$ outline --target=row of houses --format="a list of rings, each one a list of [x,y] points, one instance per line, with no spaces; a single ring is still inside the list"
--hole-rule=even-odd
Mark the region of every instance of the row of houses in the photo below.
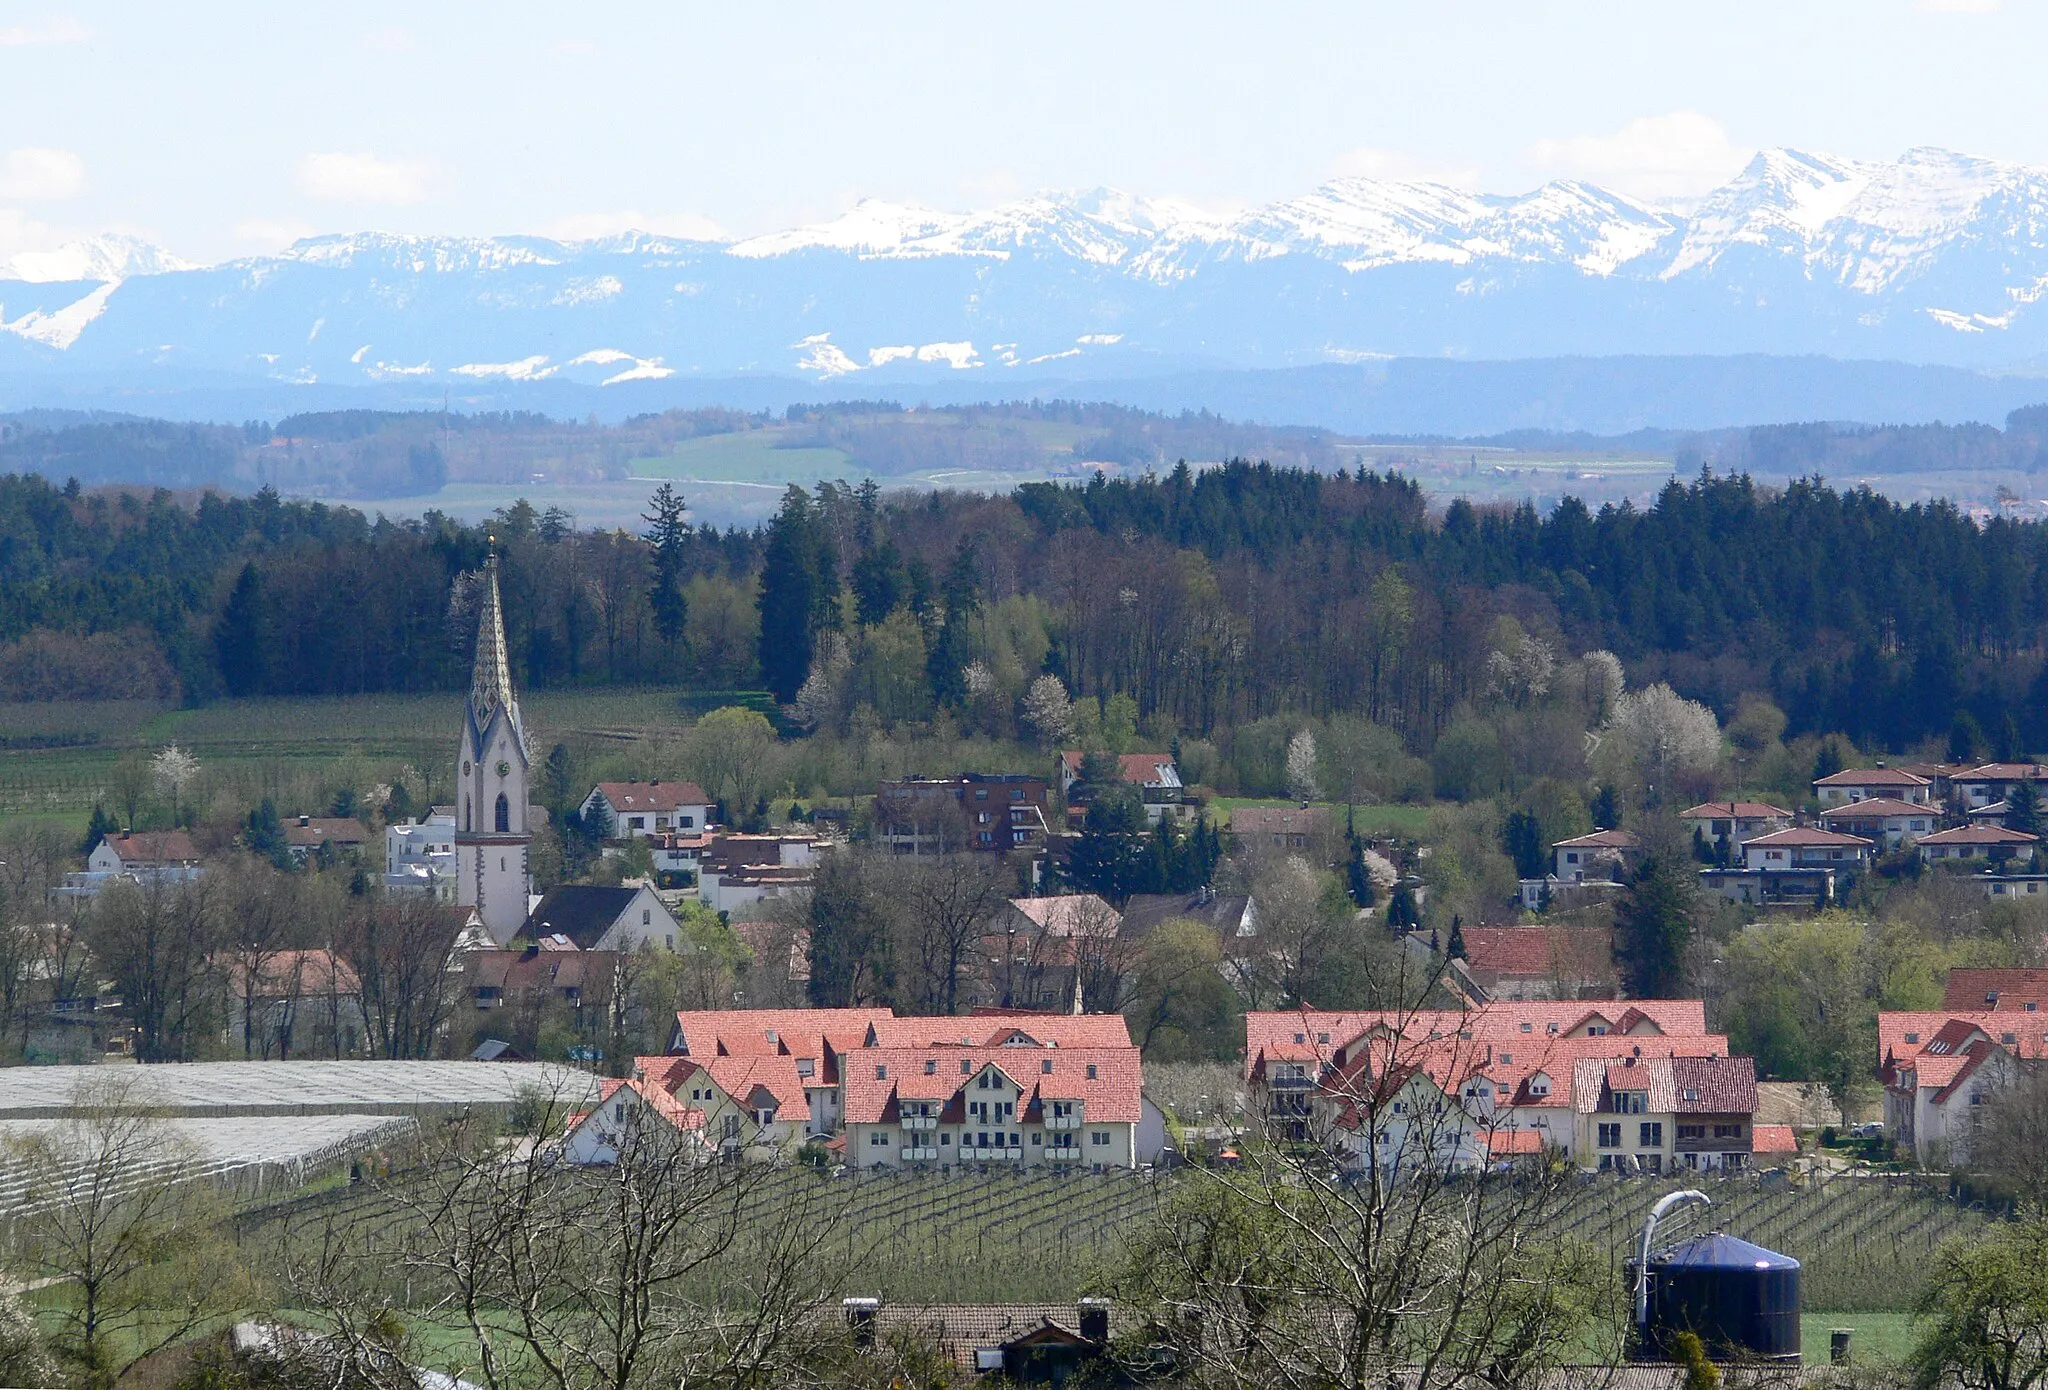
[[[1143,1093],[1141,1060],[1121,1016],[983,1010],[961,1017],[900,1017],[889,1009],[682,1011],[666,1056],[637,1058],[632,1076],[607,1085],[597,1107],[570,1120],[564,1154],[580,1163],[613,1162],[632,1127],[657,1122],[709,1157],[769,1152],[819,1140],[850,1167],[894,1169],[961,1165],[1126,1169],[1159,1162],[1168,1144],[1165,1116]]]
[[[1939,1011],[1883,1011],[1878,1018],[1878,1075],[1884,1086],[1884,1121],[1887,1132],[1901,1148],[1933,1167],[1967,1161],[1987,1108],[2028,1069],[2048,1060],[2048,970],[2033,968],[1957,968],[1950,971]]]
[[[1789,1128],[1755,1123],[1757,1089],[1753,1060],[1729,1056],[1725,1036],[1708,1032],[1700,1000],[1499,1001],[1463,1011],[1285,1011],[1248,1014],[1244,1075],[1251,1103],[1277,1139],[1329,1148],[1351,1168],[1393,1175],[1416,1167],[1485,1169],[1547,1152],[1588,1170],[1630,1173],[1725,1172],[1780,1161],[1797,1148]]]

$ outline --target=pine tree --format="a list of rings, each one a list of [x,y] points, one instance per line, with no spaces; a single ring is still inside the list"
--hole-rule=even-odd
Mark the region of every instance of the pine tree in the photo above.
[[[1685,988],[1685,956],[1692,928],[1692,888],[1689,866],[1655,853],[1644,860],[1617,906],[1615,920],[1616,960],[1632,998],[1669,998],[1682,996]]]
[[[80,849],[82,855],[89,857],[102,841],[109,836],[119,833],[120,827],[113,817],[108,814],[103,805],[96,802],[93,808],[88,828]]]
[[[769,526],[760,579],[759,605],[760,621],[759,656],[763,680],[779,702],[792,702],[808,674],[816,648],[816,634],[832,622],[837,602],[838,577],[822,521],[806,492],[794,485],[787,490],[780,510]]]
[[[1362,910],[1369,909],[1374,906],[1376,897],[1372,879],[1364,858],[1363,840],[1353,833],[1348,836],[1349,850],[1346,867],[1346,888],[1355,905]]]
[[[214,648],[223,684],[230,696],[243,697],[264,692],[268,666],[265,657],[266,605],[261,576],[253,562],[246,562],[243,567],[214,628]]]
[[[1454,913],[1448,942],[1445,948],[1447,959],[1467,959],[1467,949],[1462,933],[1462,918]]]
[[[964,702],[966,693],[964,673],[973,656],[972,620],[979,607],[975,546],[970,539],[962,538],[941,587],[944,612],[939,632],[932,639],[927,659],[928,678],[935,701],[942,706],[956,706]]]
[[[1619,828],[1621,821],[1621,811],[1618,793],[1611,784],[1603,784],[1598,788],[1591,807],[1591,816],[1597,830],[1608,830]]]
[[[650,498],[649,511],[642,516],[649,526],[643,537],[653,550],[654,570],[650,600],[657,630],[664,641],[674,646],[686,634],[687,604],[681,587],[685,545],[689,534],[684,498],[670,483],[661,483]]]
[[[248,816],[243,836],[244,845],[252,853],[270,860],[273,865],[281,869],[289,868],[292,864],[288,843],[279,814],[273,801],[267,797]]]
[[[2039,793],[2035,782],[2030,779],[2023,779],[2013,784],[2007,798],[2006,826],[2010,829],[2030,834],[2040,834],[2042,820]]]
[[[1420,918],[1412,890],[1407,884],[1401,884],[1396,886],[1390,899],[1387,911],[1387,923],[1390,928],[1397,931],[1413,930],[1420,925]]]

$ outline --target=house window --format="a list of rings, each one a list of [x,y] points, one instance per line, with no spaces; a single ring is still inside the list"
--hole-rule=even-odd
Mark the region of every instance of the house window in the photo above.
[[[1054,1062],[1050,1059],[1043,1059],[1041,1063],[1041,1073],[1047,1075],[1052,1075],[1054,1068]]]
[[[674,950],[674,938],[672,933],[665,935],[665,945],[668,950]]]
[[[1526,1034],[1532,1032],[1533,1025],[1529,1022],[1524,1022],[1520,1023],[1519,1031]]]
[[[651,925],[651,909],[643,909],[642,914],[642,922],[643,926]]]
[[[870,1136],[870,1146],[880,1148],[887,1146],[888,1140],[885,1134],[881,1132],[872,1132]]]
[[[1639,1147],[1661,1147],[1663,1134],[1663,1126],[1661,1122],[1643,1122],[1639,1128]]]
[[[1092,1146],[1102,1147],[1109,1145],[1110,1137],[1107,1131],[1090,1131],[1090,1141]]]
[[[496,799],[495,812],[495,828],[498,833],[509,833],[509,802],[505,794],[500,793]]]
[[[2005,1045],[2009,1046],[2016,1045],[2017,1038],[2015,1033],[2009,1032],[2005,1032],[2001,1034],[2001,1042]]]
[[[1500,1055],[1500,1060],[1503,1065],[1512,1065],[1513,1061],[1513,1053],[1503,1052]]]
[[[1743,1135],[1743,1126],[1739,1123],[1729,1123],[1727,1124],[1715,1124],[1714,1129],[1714,1137],[1718,1139],[1740,1139]]]
[[[924,1064],[925,1075],[935,1075],[937,1066],[936,1060],[927,1059]]]
[[[1087,1079],[1092,1080],[1098,1079],[1098,1069],[1096,1064],[1088,1064],[1086,1068],[1086,1075]]]
[[[875,1067],[875,1076],[877,1080],[887,1080],[887,1069],[886,1064],[877,1064]]]
[[[641,816],[629,817],[628,824],[629,828],[634,829],[645,829],[645,817]]]
[[[1600,1148],[1619,1148],[1621,1144],[1621,1125],[1617,1123],[1600,1123],[1597,1127],[1598,1131],[1597,1142]]]
[[[1690,1125],[1681,1123],[1676,1126],[1676,1139],[1681,1142],[1692,1140],[1703,1140],[1705,1136],[1705,1126],[1696,1124]]]

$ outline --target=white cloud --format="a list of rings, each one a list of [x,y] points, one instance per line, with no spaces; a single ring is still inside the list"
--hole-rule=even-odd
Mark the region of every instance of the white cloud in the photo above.
[[[388,160],[369,153],[312,153],[301,159],[298,172],[300,188],[312,197],[332,202],[391,205],[419,203],[427,197],[428,166],[418,161]]]
[[[719,223],[704,215],[689,212],[650,214],[632,210],[611,212],[588,212],[565,217],[548,224],[542,234],[556,240],[567,241],[591,240],[636,231],[688,240],[727,241],[733,238]]]
[[[259,254],[280,251],[301,239],[315,235],[318,229],[311,224],[267,219],[252,219],[237,223],[232,230],[237,249]]]
[[[1476,189],[1482,185],[1482,175],[1475,169],[1443,166],[1378,147],[1361,146],[1342,152],[1331,164],[1331,174],[1336,177],[1355,177],[1382,180],[1438,183],[1465,189]]]
[[[0,197],[23,201],[55,201],[75,197],[85,189],[85,168],[82,159],[73,151],[45,148],[18,148],[8,152],[0,162]]]
[[[84,42],[93,38],[92,31],[74,19],[66,17],[48,20],[38,23],[0,28],[0,48],[57,45]]]
[[[1548,176],[1578,177],[1635,196],[1652,199],[1679,199],[1704,193],[1740,171],[1751,153],[1734,145],[1718,121],[1697,111],[1681,110],[1660,115],[1639,117],[1610,134],[1539,140],[1528,151],[1532,162]]]

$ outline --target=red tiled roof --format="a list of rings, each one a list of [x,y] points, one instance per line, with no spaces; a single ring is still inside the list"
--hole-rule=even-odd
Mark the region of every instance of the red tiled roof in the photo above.
[[[1104,1048],[946,1047],[866,1048],[846,1058],[843,1086],[845,1123],[883,1123],[898,1095],[913,1099],[950,1100],[986,1068],[993,1066],[1018,1085],[1022,1093],[1020,1116],[1042,1098],[1083,1100],[1085,1119],[1114,1123],[1137,1123],[1141,1117],[1142,1064],[1136,1047]],[[1093,1079],[1086,1074],[1092,1065],[1097,1073]]]
[[[586,1113],[571,1126],[572,1131],[614,1095],[621,1087],[629,1087],[644,1099],[654,1111],[680,1130],[702,1129],[706,1116],[702,1109],[688,1106],[657,1086],[632,1078],[607,1078],[600,1083],[599,1106]]]
[[[201,857],[189,834],[184,831],[157,831],[107,836],[105,841],[125,864],[196,863]]]
[[[1757,1124],[1752,1126],[1752,1152],[1757,1155],[1768,1154],[1796,1154],[1798,1150],[1796,1135],[1793,1126],[1773,1124]]]
[[[1170,754],[1139,753],[1119,755],[1116,760],[1121,781],[1140,786],[1161,784],[1166,781],[1160,774],[1160,769],[1175,769],[1175,763]],[[1078,776],[1081,771],[1086,754],[1078,750],[1066,750],[1061,753],[1062,762],[1071,774]]]
[[[288,820],[284,826],[286,841],[293,846],[311,848],[327,843],[343,846],[358,846],[368,843],[370,831],[358,820],[345,817],[330,818],[308,817],[303,824],[297,819]]]
[[[1895,768],[1845,770],[1814,781],[1816,787],[1898,786],[1911,788],[1930,786],[1929,779]]]
[[[1870,847],[1871,841],[1861,837],[1809,827],[1792,827],[1742,842],[1744,848],[1758,845],[1796,847]]]
[[[2004,968],[1959,968],[1950,969],[1944,993],[1944,1006],[1951,1009],[2028,1012],[2030,1002],[2048,1023],[2048,969],[2026,967]]]
[[[1054,936],[1113,935],[1120,916],[1103,898],[1091,893],[1010,899],[1010,904],[1016,911],[1042,930]]]
[[[361,988],[357,974],[347,961],[324,949],[280,951],[253,961],[231,955],[224,962],[229,975],[229,988],[235,997],[311,999],[332,994],[347,996],[359,995]],[[252,972],[254,976],[253,992],[247,985]]]
[[[2029,1061],[2048,1059],[2048,1013],[2029,1015],[2022,1011],[1977,1009],[1930,1011],[1882,1011],[1878,1017],[1878,1058],[1881,1070],[1889,1080],[1894,1067],[1908,1063],[1921,1064],[1928,1059],[1961,1055],[1971,1038],[1980,1033]],[[2004,1042],[2009,1033],[2014,1041]]]
[[[1392,1030],[1414,1041],[1469,1033],[1476,1039],[1497,1041],[1512,1051],[1514,1039],[1538,1043],[1570,1034],[1591,1021],[1611,1026],[1632,1009],[1664,1035],[1696,1037],[1707,1033],[1702,1000],[1663,1000],[1495,1001],[1473,1009],[1320,1011],[1314,1009],[1248,1012],[1246,1016],[1246,1069],[1248,1076],[1263,1060],[1326,1061],[1369,1029]]]
[[[1890,797],[1875,797],[1831,807],[1820,812],[1819,819],[1826,821],[1883,818],[1895,816],[1910,816],[1930,817],[1936,812],[1926,804],[1908,802]]]
[[[783,1053],[793,1057],[824,1058],[824,1039],[844,1035],[863,1036],[872,1022],[892,1017],[888,1008],[843,1008],[839,1009],[759,1009],[682,1011],[677,1014],[677,1028],[681,1035],[681,1054],[704,1060],[721,1055],[765,1055]]]
[[[1462,929],[1466,967],[1479,977],[1550,978],[1554,973],[1576,978],[1591,970],[1597,975],[1612,975],[1612,933],[1604,927],[1547,926],[1471,927]]]
[[[1975,824],[1921,836],[1917,843],[1922,846],[1972,845],[1983,846],[2010,846],[2039,843],[2039,836],[1995,825]]]
[[[1791,812],[1765,803],[1749,802],[1709,802],[1694,806],[1680,813],[1680,819],[1706,819],[1725,818],[1734,819],[1791,818]]]
[[[1951,782],[1998,782],[2048,779],[2048,769],[2037,763],[2001,763],[1993,762],[1951,775]]]
[[[770,1056],[731,1056],[713,1057],[702,1068],[718,1086],[738,1104],[749,1107],[756,1088],[763,1088],[773,1097],[779,1108],[800,1109],[806,1105],[804,1083],[797,1070],[794,1057],[786,1055]]]
[[[1615,1090],[1644,1091],[1647,1112],[1687,1114],[1750,1114],[1755,1110],[1756,1091],[1753,1059],[1745,1057],[1628,1057],[1618,1063],[1590,1057],[1574,1063],[1571,1091],[1574,1110],[1589,1114],[1603,1107],[1603,1096]]]
[[[1598,831],[1553,843],[1552,848],[1613,848],[1624,849],[1637,847],[1640,842],[1633,833],[1624,829]]]
[[[1280,807],[1240,806],[1231,811],[1229,828],[1238,835],[1321,835],[1330,828],[1330,818],[1327,808],[1290,806]]]
[[[1544,1136],[1536,1130],[1513,1128],[1494,1128],[1486,1131],[1485,1136],[1489,1153],[1496,1157],[1542,1153],[1544,1146]]]
[[[650,782],[629,781],[598,783],[594,790],[602,794],[615,813],[672,812],[686,806],[709,806],[711,800],[698,785],[692,782]]]
[[[1127,1021],[1119,1014],[1063,1014],[1014,1011],[978,1012],[962,1017],[905,1017],[876,1020],[869,1032],[873,1046],[897,1048],[938,1046],[996,1048],[1004,1046],[1051,1046],[1063,1048],[1131,1047]]]

